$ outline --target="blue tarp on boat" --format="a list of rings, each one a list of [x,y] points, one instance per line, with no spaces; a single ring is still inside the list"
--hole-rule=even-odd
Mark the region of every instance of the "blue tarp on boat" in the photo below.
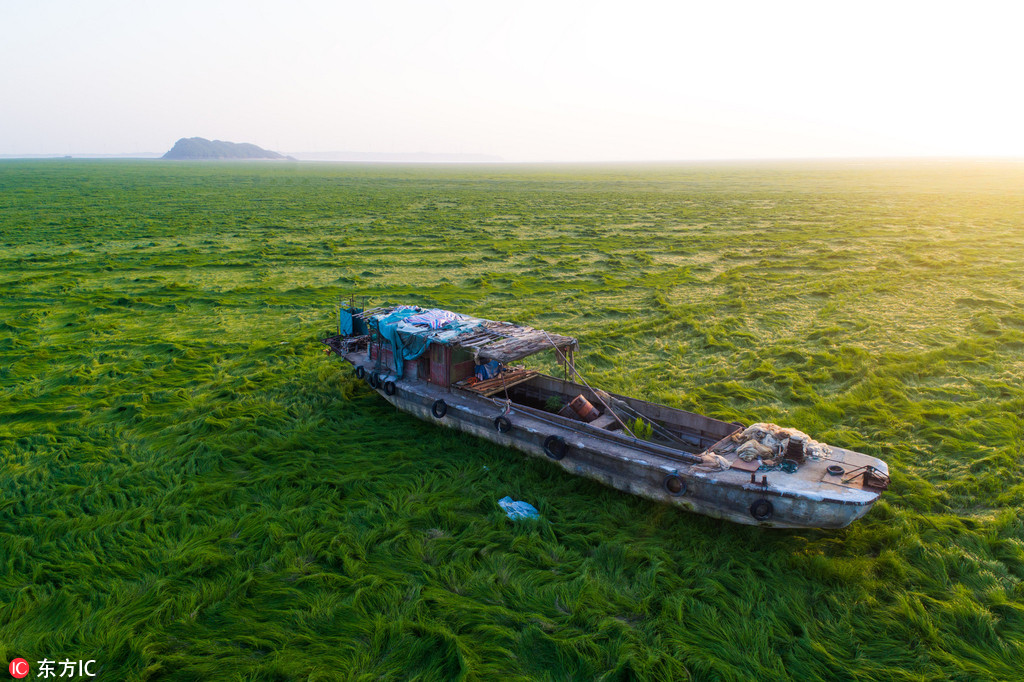
[[[339,309],[339,332],[342,336],[363,335],[368,333],[366,322],[361,317],[355,317],[358,313],[363,312],[361,308],[352,307],[347,309],[343,308]]]
[[[400,324],[407,318],[417,315],[420,311],[410,308],[403,308],[393,312],[386,316],[378,319],[378,328],[382,337],[392,345],[395,361],[395,371],[397,378],[402,378],[404,371],[404,360],[414,360],[424,353],[430,345],[430,341],[415,334],[402,334],[399,328]]]

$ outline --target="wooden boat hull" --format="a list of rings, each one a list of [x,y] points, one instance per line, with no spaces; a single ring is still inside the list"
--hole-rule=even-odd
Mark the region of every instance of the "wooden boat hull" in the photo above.
[[[486,397],[452,387],[439,386],[420,379],[382,376],[377,392],[398,409],[439,426],[456,429],[547,460],[570,473],[585,476],[622,491],[686,509],[693,512],[738,523],[780,528],[842,528],[867,513],[880,492],[832,481],[822,472],[821,481],[813,481],[825,467],[824,463],[808,462],[803,475],[792,478],[781,472],[763,474],[733,469],[709,472],[697,470],[694,455],[740,427],[699,415],[648,403],[644,405],[676,413],[693,423],[693,452],[686,452],[634,439],[620,433],[603,433],[598,429],[523,405]],[[886,464],[872,457],[833,447],[838,462],[846,459],[847,468],[869,462],[887,474]],[[344,355],[347,360],[370,376],[374,366],[364,351]],[[557,459],[546,444],[552,435],[565,440],[565,455]],[[587,390],[575,384],[540,375],[539,384],[564,384],[585,394]],[[505,415],[510,430],[500,431],[496,419]],[[437,415],[439,400],[444,402],[443,415]]]

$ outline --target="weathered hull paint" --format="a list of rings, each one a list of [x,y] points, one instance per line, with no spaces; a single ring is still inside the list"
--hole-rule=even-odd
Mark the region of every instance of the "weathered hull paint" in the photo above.
[[[574,429],[551,424],[513,406],[508,416],[514,428],[502,434],[493,421],[505,410],[489,398],[450,390],[419,380],[396,380],[386,376],[395,383],[395,392],[390,396],[382,387],[375,390],[397,409],[439,426],[456,429],[546,460],[573,474],[593,479],[618,490],[681,508],[693,512],[738,523],[778,528],[842,528],[866,514],[879,495],[875,494],[837,495],[832,499],[822,495],[805,496],[782,487],[750,483],[749,473],[734,471],[706,473],[692,471],[690,463],[653,454],[624,442],[614,442]],[[562,436],[570,446],[562,460],[554,460],[545,454],[544,441],[550,435]],[[768,500],[774,509],[771,519],[759,521],[752,516],[751,505],[760,500]],[[685,492],[673,495],[666,487],[665,482],[668,476],[677,476],[685,482]],[[439,419],[432,414],[432,406],[439,398],[448,404],[448,413]],[[345,357],[354,364],[362,364],[360,357]],[[365,371],[372,371],[367,362]]]

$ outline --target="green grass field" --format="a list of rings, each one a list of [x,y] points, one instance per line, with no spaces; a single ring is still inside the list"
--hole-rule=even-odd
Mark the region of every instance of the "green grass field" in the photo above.
[[[1024,662],[1024,165],[989,163],[639,166],[433,167],[71,161],[0,161],[0,659],[96,659],[101,680],[451,680],[1016,680]],[[591,384],[726,419],[778,422],[888,461],[894,486],[864,519],[841,531],[770,531],[708,519],[620,493],[520,454],[398,414],[316,343],[333,324],[340,295],[427,304],[579,336],[579,366]],[[516,525],[495,503],[506,494],[535,504],[544,519]]]

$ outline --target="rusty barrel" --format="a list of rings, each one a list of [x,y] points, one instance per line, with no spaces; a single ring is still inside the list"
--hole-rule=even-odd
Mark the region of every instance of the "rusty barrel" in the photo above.
[[[591,422],[598,418],[599,414],[598,410],[581,394],[569,402],[569,406],[586,422]]]

